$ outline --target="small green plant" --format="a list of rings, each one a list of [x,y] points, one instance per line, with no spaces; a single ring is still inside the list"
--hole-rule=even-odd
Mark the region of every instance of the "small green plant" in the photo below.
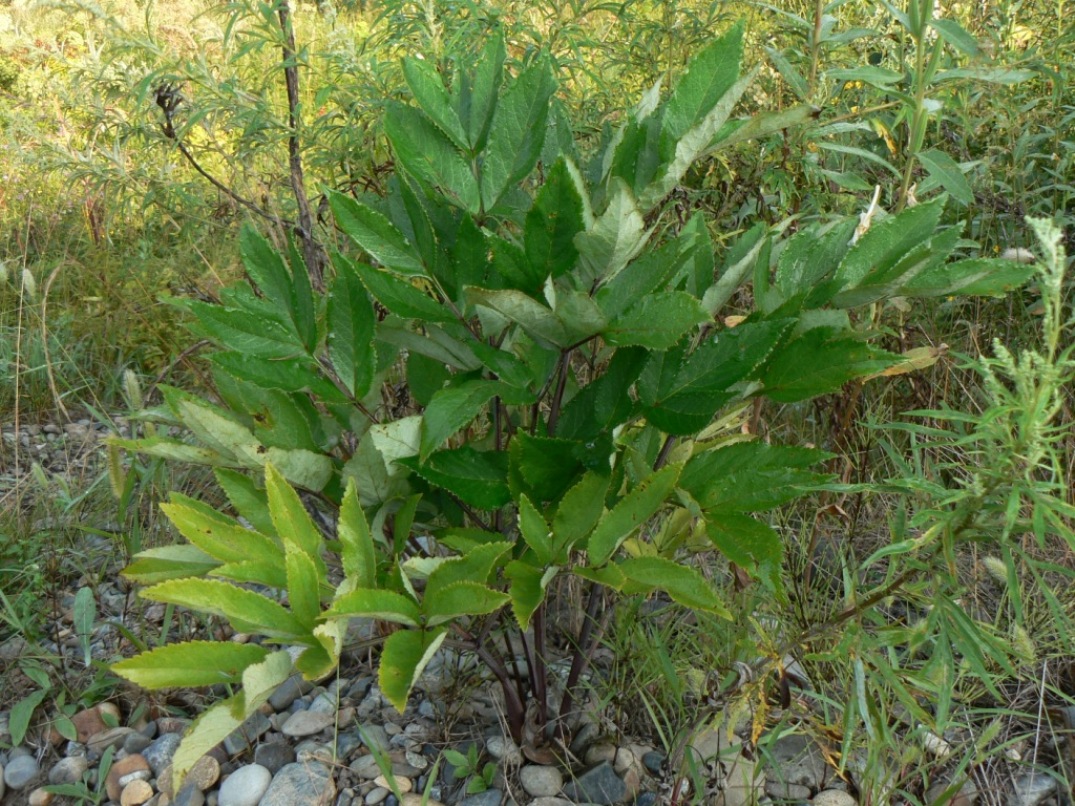
[[[468,747],[466,755],[455,749],[444,749],[443,754],[444,759],[452,765],[454,777],[466,780],[465,792],[469,795],[484,792],[492,786],[497,772],[497,765],[491,761],[482,765],[480,759],[480,752],[476,744],[472,744]]]
[[[248,227],[240,245],[250,282],[223,291],[220,304],[186,300],[195,332],[218,347],[210,359],[222,406],[174,388],[164,388],[160,422],[189,430],[194,443],[163,435],[117,444],[154,456],[213,465],[236,516],[176,493],[163,510],[189,544],[143,550],[125,571],[147,598],[222,616],[237,630],[266,636],[264,645],[197,642],[162,647],[114,665],[115,672],[148,688],[234,683],[242,689],[197,719],[174,760],[177,776],[238,725],[296,669],[311,680],[326,675],[339,663],[347,621],[360,617],[393,623],[380,652],[379,682],[384,696],[401,710],[425,666],[447,640],[474,652],[501,685],[508,727],[517,743],[536,745],[567,738],[576,715],[576,690],[617,598],[656,592],[688,607],[729,619],[728,601],[703,570],[718,552],[779,601],[784,595],[781,540],[763,515],[828,478],[812,468],[830,455],[814,448],[770,444],[723,430],[722,417],[753,399],[802,402],[901,363],[854,324],[851,311],[890,298],[998,293],[1025,280],[1028,267],[995,259],[948,262],[960,233],[939,226],[945,200],[940,197],[882,221],[837,220],[779,240],[759,226],[741,236],[717,264],[705,220],[666,215],[666,202],[699,158],[810,117],[806,108],[735,122],[731,114],[753,77],[740,74],[742,27],[735,26],[700,52],[668,96],[656,85],[583,163],[561,105],[551,62],[538,54],[516,76],[508,73],[503,39],[490,38],[474,70],[442,74],[424,60],[406,59],[402,69],[417,106],[390,101],[383,124],[397,163],[385,198],[328,194],[337,224],[361,251],[333,254],[334,275],[324,296],[313,289],[298,248],[283,256]],[[568,610],[581,614],[565,684],[550,675],[549,598],[569,590]],[[528,679],[514,679],[498,638],[513,632]],[[728,303],[749,280],[754,305],[741,316]],[[335,530],[323,530],[303,502],[332,511]]]

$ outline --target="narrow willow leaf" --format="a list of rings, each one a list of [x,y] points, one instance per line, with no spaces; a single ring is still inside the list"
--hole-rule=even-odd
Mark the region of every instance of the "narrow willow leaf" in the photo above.
[[[617,563],[618,567],[629,580],[649,588],[663,590],[675,601],[685,606],[709,612],[730,620],[731,614],[711,586],[696,569],[670,560],[658,557],[646,557],[644,558],[629,558]]]
[[[337,273],[328,298],[328,332],[326,338],[329,356],[339,379],[351,394],[360,399],[368,393],[376,370],[376,354],[373,343],[376,316],[369,295],[350,262],[336,261]]]
[[[263,595],[237,587],[222,581],[198,579],[179,579],[162,582],[142,591],[141,596],[149,600],[179,605],[200,612],[218,615],[227,619],[238,632],[256,632],[268,636],[293,640],[304,639],[309,631],[286,609],[276,602]]]
[[[329,201],[340,229],[383,267],[399,274],[425,276],[426,270],[421,260],[405,237],[386,216],[350,197],[334,191],[329,191]]]
[[[680,463],[667,466],[655,472],[629,491],[613,508],[608,514],[602,517],[590,536],[587,546],[591,563],[596,566],[607,562],[623,541],[639,528],[663,506],[673,491],[684,466]]]
[[[267,464],[265,470],[265,482],[269,509],[276,531],[286,545],[293,544],[312,559],[319,558],[323,545],[323,538],[296,492],[272,464]]]
[[[972,204],[974,200],[973,191],[962,170],[958,163],[946,153],[937,149],[931,149],[917,153],[916,158],[926,169],[930,176],[938,182],[956,201],[965,206]]]
[[[414,600],[395,592],[376,589],[357,589],[337,598],[323,616],[325,620],[343,617],[362,616],[417,627],[420,617],[420,609]]]
[[[341,559],[345,576],[350,581],[358,588],[373,588],[376,583],[376,575],[377,567],[375,549],[368,524],[360,503],[354,479],[349,479],[341,506],[337,526],[337,532],[341,545]]]
[[[388,636],[382,650],[378,675],[381,690],[385,698],[401,713],[405,710],[410,691],[425,667],[436,653],[447,634],[446,629],[436,630],[400,630]]]
[[[450,437],[474,420],[488,402],[502,389],[498,382],[481,380],[463,382],[457,386],[444,389],[434,394],[422,417],[422,428],[419,458],[423,462]]]
[[[510,597],[505,593],[494,590],[476,582],[459,581],[445,586],[439,586],[435,591],[427,593],[423,601],[423,610],[426,616],[426,625],[433,627],[461,616],[472,615],[484,615],[495,612],[508,603]]]
[[[244,669],[251,664],[263,661],[270,654],[266,648],[253,644],[238,644],[231,642],[189,641],[181,643],[162,646],[112,665],[112,671],[137,685],[147,689],[212,686],[217,684],[238,682]]]

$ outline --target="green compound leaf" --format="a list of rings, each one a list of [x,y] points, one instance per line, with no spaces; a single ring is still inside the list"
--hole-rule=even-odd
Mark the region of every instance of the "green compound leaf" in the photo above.
[[[382,266],[398,274],[424,276],[426,272],[421,260],[405,237],[387,217],[350,197],[330,190],[329,201],[338,225],[352,240]]]
[[[575,236],[583,230],[582,199],[565,162],[562,158],[553,166],[526,217],[524,234],[525,254],[530,276],[538,288],[549,277],[556,278],[566,274],[573,268],[578,255],[578,250],[574,243]]]
[[[263,661],[270,654],[266,648],[253,644],[237,644],[230,642],[192,641],[157,648],[111,665],[112,671],[137,685],[150,690],[177,687],[197,687],[238,682],[244,669],[251,664]]]
[[[655,350],[665,350],[675,345],[685,333],[697,325],[710,321],[710,317],[697,299],[685,292],[671,291],[652,294],[643,298],[610,324],[603,334],[607,343],[619,346],[640,346]]]
[[[277,556],[282,559],[280,548],[273,540],[259,533],[243,527],[236,522],[201,503],[177,493],[173,493],[170,503],[161,504],[161,509],[168,519],[189,542],[216,559],[225,562],[241,561],[260,556]]]
[[[685,606],[710,612],[724,618],[731,619],[731,614],[711,586],[697,570],[670,560],[658,557],[643,557],[623,560],[616,564],[630,582],[645,589],[658,589],[664,591],[675,601]]]
[[[554,566],[546,568],[538,567],[521,560],[512,560],[505,568],[505,575],[511,582],[509,593],[513,614],[522,630],[528,629],[533,614],[544,600],[548,585],[560,570]]]
[[[359,499],[356,485],[353,479],[349,479],[340,510],[337,532],[341,545],[341,560],[346,578],[354,583],[356,588],[371,588],[375,586],[377,565],[375,548],[368,524]]]
[[[425,667],[436,653],[447,634],[444,628],[435,630],[400,630],[388,636],[383,647],[378,675],[381,690],[386,699],[401,713],[405,710],[410,691]]]
[[[399,161],[410,174],[428,184],[441,189],[452,202],[473,214],[479,214],[481,207],[481,194],[473,172],[463,155],[429,118],[418,110],[395,102],[389,102],[384,121],[384,128]]]
[[[360,399],[368,393],[376,370],[376,353],[373,342],[376,318],[370,297],[350,263],[337,261],[337,274],[329,295],[327,344],[329,355],[339,379],[351,394]]]
[[[257,633],[276,638],[295,640],[306,640],[309,636],[309,630],[292,613],[276,602],[263,595],[217,580],[193,579],[177,579],[160,583],[144,590],[141,594],[146,599],[182,606],[198,612],[213,614],[226,618],[237,632]]]
[[[745,514],[730,512],[714,512],[707,515],[706,528],[707,534],[715,546],[730,560],[760,580],[771,593],[783,599],[784,591],[780,574],[783,552],[782,540],[772,527]]]
[[[508,594],[494,590],[476,582],[459,581],[438,588],[432,592],[428,592],[423,602],[423,609],[427,617],[427,625],[432,627],[461,616],[470,615],[484,615],[494,612],[504,606],[509,600]]]
[[[473,421],[491,399],[501,391],[501,384],[493,381],[477,380],[462,383],[439,391],[434,394],[423,415],[419,459],[424,463],[434,451],[442,445],[448,438]]]
[[[613,508],[609,513],[601,518],[588,540],[588,549],[591,564],[597,566],[606,563],[626,538],[639,528],[662,507],[674,490],[683,467],[682,463],[669,465],[654,473],[628,492]]]
[[[280,472],[271,464],[267,464],[265,470],[265,482],[269,510],[277,533],[286,545],[293,544],[313,560],[319,558],[323,545],[323,539],[320,531],[313,521],[295,490],[287,482]]]
[[[508,465],[508,454],[504,451],[479,451],[468,445],[458,448],[433,452],[423,464],[415,457],[398,460],[399,464],[406,466],[434,485],[450,492],[466,504],[485,510],[496,510],[510,502],[511,496],[507,481]]]
[[[327,611],[323,615],[323,619],[360,616],[393,622],[413,627],[417,626],[421,615],[418,605],[414,600],[395,592],[377,589],[358,589],[338,597]]]
[[[172,579],[179,579],[204,576],[220,566],[220,562],[194,545],[178,545],[148,549],[134,555],[133,560],[121,573],[125,578],[143,585],[150,585]]]

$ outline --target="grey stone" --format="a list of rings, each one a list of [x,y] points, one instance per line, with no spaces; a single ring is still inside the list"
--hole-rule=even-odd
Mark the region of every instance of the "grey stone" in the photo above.
[[[335,746],[336,757],[341,761],[344,761],[352,756],[357,749],[363,744],[360,735],[355,731],[346,731],[339,734],[336,739]]]
[[[57,785],[78,783],[89,767],[89,761],[84,757],[70,756],[60,760],[49,770],[48,779],[50,784]]]
[[[0,764],[0,799],[2,799],[5,793],[6,789],[6,785],[4,781],[4,768],[2,764]]]
[[[21,755],[10,759],[3,771],[3,780],[6,787],[15,790],[21,790],[28,786],[37,776],[40,771],[39,764],[32,755]]]
[[[387,752],[390,746],[390,739],[387,732],[383,726],[371,723],[360,724],[359,733],[364,744],[372,750],[382,753]]]
[[[756,766],[754,762],[740,754],[723,763],[724,777],[722,781],[722,806],[754,806],[761,798],[765,777],[757,773]]]
[[[295,750],[288,744],[284,742],[269,742],[256,747],[254,759],[255,763],[268,769],[273,775],[286,765],[296,761]]]
[[[240,767],[224,781],[219,790],[218,806],[257,806],[272,781],[272,773],[266,768],[257,764],[251,764]]]
[[[832,789],[822,791],[815,796],[812,801],[813,806],[857,806],[857,800],[847,792]]]
[[[296,761],[303,763],[313,761],[319,761],[330,764],[335,761],[335,756],[333,748],[329,746],[319,742],[307,740],[301,743],[295,748],[296,756]]]
[[[316,761],[304,764],[294,763],[286,765],[275,775],[258,806],[325,806],[332,803],[336,793],[336,787],[329,767]]]
[[[205,802],[205,796],[195,783],[191,782],[184,785],[175,796],[172,801],[172,806],[202,806]]]
[[[87,749],[90,754],[99,757],[110,747],[119,749],[131,734],[138,733],[132,729],[127,727],[115,727],[100,732],[90,737],[87,741]]]
[[[229,755],[235,756],[247,751],[257,739],[271,728],[271,723],[268,717],[260,711],[256,711],[241,725],[224,739],[224,748]]]
[[[277,712],[286,710],[305,690],[309,690],[312,685],[300,675],[294,675],[281,684],[269,698],[269,704]]]
[[[666,758],[664,754],[654,750],[643,754],[642,758],[642,762],[648,772],[655,776],[659,776],[662,771],[662,766]]]
[[[140,732],[136,732],[128,735],[124,741],[123,746],[124,753],[132,754],[140,753],[152,743],[151,739]]]
[[[652,792],[643,792],[638,795],[634,802],[634,806],[656,806],[658,799],[657,794]]]
[[[483,792],[472,795],[458,801],[457,806],[500,806],[504,794],[499,789],[488,789]]]
[[[529,765],[522,768],[519,773],[520,784],[527,793],[535,797],[546,797],[558,795],[563,786],[563,778],[559,770],[553,767],[533,765]]]
[[[612,766],[606,762],[593,767],[566,784],[563,788],[564,795],[577,803],[586,802],[605,806],[625,801],[628,795],[627,788],[624,782],[615,772]]]
[[[365,803],[369,806],[376,806],[384,801],[391,793],[387,788],[381,787],[375,787],[365,796]]]
[[[291,737],[304,737],[314,735],[329,727],[335,720],[334,714],[305,711],[300,711],[291,715],[281,727],[281,732],[285,735]]]
[[[812,793],[809,787],[803,786],[782,781],[773,781],[771,780],[766,782],[764,789],[765,793],[776,800],[783,801],[804,801],[810,799]]]
[[[349,769],[360,778],[368,780],[372,780],[381,775],[377,760],[373,754],[367,754],[357,758],[349,764]]]
[[[557,797],[544,797],[534,799],[528,806],[575,806],[572,801]]]
[[[518,766],[522,761],[522,755],[520,750],[516,744],[509,738],[501,736],[493,736],[487,740],[486,749],[490,756],[508,766]]]
[[[163,733],[142,751],[142,755],[146,760],[155,775],[159,775],[162,770],[170,764],[181,741],[182,737],[179,733]]]
[[[1021,776],[1014,782],[1013,791],[1009,798],[1007,806],[1038,806],[1051,797],[1058,787],[1055,779],[1042,773],[1032,772]]]
[[[766,764],[768,783],[773,785],[772,790],[768,784],[765,790],[775,797],[799,797],[791,795],[775,795],[773,791],[784,791],[778,789],[777,785],[793,786],[806,788],[811,793],[823,789],[828,773],[828,766],[820,750],[814,741],[804,735],[794,734],[782,737],[773,743],[768,749],[771,762]]]
[[[330,713],[335,714],[339,708],[339,704],[336,698],[327,692],[325,692],[314,698],[310,704],[308,710],[317,713]]]

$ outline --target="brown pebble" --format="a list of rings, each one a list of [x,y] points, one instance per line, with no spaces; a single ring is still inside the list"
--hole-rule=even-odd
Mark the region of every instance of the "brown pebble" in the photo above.
[[[165,797],[171,799],[173,792],[173,782],[172,765],[168,764],[159,773],[157,779],[157,790]]]
[[[121,747],[127,736],[136,732],[133,729],[125,727],[116,727],[95,734],[89,738],[86,744],[90,751],[102,755],[106,749],[110,747],[117,749]]]
[[[52,793],[47,791],[43,788],[38,788],[29,793],[27,802],[28,806],[48,806],[52,802],[54,797]]]
[[[106,789],[109,799],[113,801],[119,801],[122,792],[127,785],[136,779],[148,780],[152,775],[148,762],[142,755],[137,753],[125,757],[114,762],[109,770],[106,780]]]
[[[106,731],[108,727],[101,715],[99,705],[81,711],[70,717],[76,729],[77,741],[81,743],[86,743],[90,737]]]
[[[220,779],[220,763],[212,755],[204,755],[192,766],[184,780],[184,784],[192,783],[200,790],[204,792],[211,788]]]
[[[154,794],[152,786],[146,780],[135,780],[128,784],[123,790],[121,794],[120,801],[121,806],[140,806],[150,800]]]

